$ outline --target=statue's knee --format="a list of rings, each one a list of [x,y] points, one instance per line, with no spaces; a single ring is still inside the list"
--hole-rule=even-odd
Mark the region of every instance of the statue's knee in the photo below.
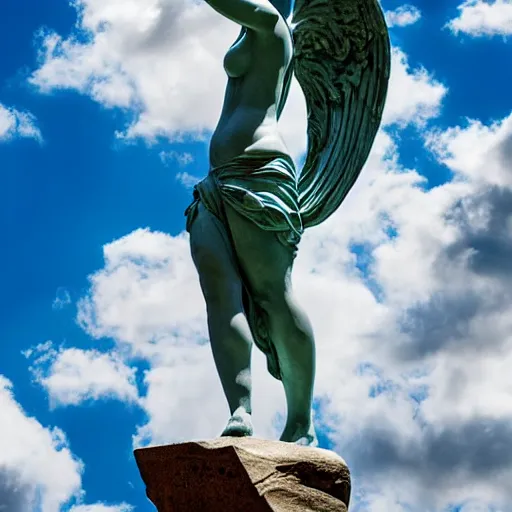
[[[277,286],[273,284],[262,285],[257,291],[256,289],[253,295],[255,300],[264,311],[269,315],[273,313],[282,312],[287,309],[286,290],[281,286]]]

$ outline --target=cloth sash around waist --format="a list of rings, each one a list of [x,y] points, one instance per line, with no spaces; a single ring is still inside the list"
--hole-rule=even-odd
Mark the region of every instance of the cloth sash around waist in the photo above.
[[[281,242],[295,250],[303,232],[302,220],[299,212],[296,171],[293,161],[290,156],[281,153],[275,154],[260,154],[243,154],[223,165],[211,169],[208,175],[194,187],[194,200],[185,212],[187,216],[187,230],[189,231],[196,214],[198,201],[202,202],[209,211],[225,224],[226,222],[223,206],[223,202],[227,203],[239,213],[266,231],[274,231]]]

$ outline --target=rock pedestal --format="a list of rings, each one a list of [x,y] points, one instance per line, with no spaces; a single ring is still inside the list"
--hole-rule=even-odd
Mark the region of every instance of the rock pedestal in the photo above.
[[[147,490],[147,495],[160,512],[343,512],[348,510],[350,494],[350,475],[348,467],[341,457],[327,450],[299,446],[288,443],[250,438],[225,437],[214,440],[153,447],[135,450],[135,458]]]

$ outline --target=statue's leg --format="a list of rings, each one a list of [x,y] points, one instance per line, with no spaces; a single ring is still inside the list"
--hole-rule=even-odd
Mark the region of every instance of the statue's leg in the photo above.
[[[226,205],[226,211],[238,259],[255,299],[264,310],[268,318],[269,333],[277,351],[288,408],[286,425],[280,440],[316,446],[317,441],[311,415],[315,367],[315,350],[313,333],[308,317],[297,303],[292,292],[291,275],[293,264],[293,254],[291,250],[280,243],[275,234],[269,231],[264,231],[230,207]]]
[[[190,231],[190,240],[192,257],[199,274],[201,287],[206,301],[210,341],[214,358],[231,414],[228,424],[222,435],[231,436],[247,436],[253,433],[251,418],[251,381],[250,366],[253,341],[249,326],[243,309],[242,298],[242,284],[234,263],[230,245],[223,224],[200,203],[197,216],[193,221]]]

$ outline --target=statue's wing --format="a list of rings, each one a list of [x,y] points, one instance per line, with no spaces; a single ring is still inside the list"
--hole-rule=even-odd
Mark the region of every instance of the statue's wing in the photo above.
[[[378,0],[295,0],[292,27],[295,45],[294,70],[306,98],[308,114],[308,154],[299,179],[299,200],[304,227],[311,227],[323,221],[337,209],[355,182],[368,157],[381,121],[387,91],[390,69],[390,47],[388,31]]]

